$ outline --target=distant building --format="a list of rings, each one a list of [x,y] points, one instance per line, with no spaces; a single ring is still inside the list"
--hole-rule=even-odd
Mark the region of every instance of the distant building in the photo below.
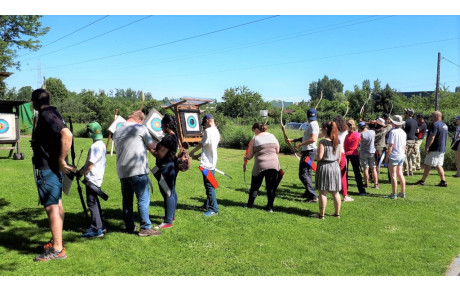
[[[411,98],[415,95],[416,96],[426,97],[429,97],[433,95],[435,91],[416,91],[412,92],[397,92],[407,97],[407,98]]]

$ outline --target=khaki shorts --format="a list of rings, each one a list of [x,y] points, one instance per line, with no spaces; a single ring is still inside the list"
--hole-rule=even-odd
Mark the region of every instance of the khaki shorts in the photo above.
[[[375,153],[370,154],[360,153],[359,156],[360,164],[363,169],[368,168],[373,168],[376,166],[375,163]]]
[[[426,156],[424,160],[424,164],[428,165],[432,167],[443,166],[444,156],[444,152],[429,152]]]

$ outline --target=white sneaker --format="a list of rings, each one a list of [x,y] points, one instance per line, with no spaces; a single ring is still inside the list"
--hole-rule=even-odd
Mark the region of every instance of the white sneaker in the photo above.
[[[346,195],[343,199],[344,202],[350,202],[354,201],[354,199],[347,195],[347,197]]]

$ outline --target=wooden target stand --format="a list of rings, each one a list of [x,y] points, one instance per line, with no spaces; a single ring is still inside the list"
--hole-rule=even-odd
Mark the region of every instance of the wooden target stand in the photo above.
[[[203,135],[203,131],[201,127],[200,107],[213,101],[212,99],[194,98],[188,98],[184,97],[177,101],[172,101],[167,105],[162,105],[162,108],[171,108],[174,112],[176,116],[178,127],[179,136],[181,143],[187,142],[191,144],[197,143],[201,141]],[[188,120],[192,120],[193,122],[197,122],[196,126],[198,126],[197,130],[188,130],[187,125]],[[188,113],[190,116],[188,119],[183,116]]]
[[[25,103],[28,103],[29,101],[0,100],[0,145],[7,144],[11,144],[11,146],[1,146],[0,150],[10,150],[8,158],[11,158],[12,154],[14,160],[24,160],[24,154],[20,152],[20,139],[19,116],[19,106]],[[12,75],[12,73],[8,72],[0,72],[0,82]],[[13,156],[15,148],[17,152]]]

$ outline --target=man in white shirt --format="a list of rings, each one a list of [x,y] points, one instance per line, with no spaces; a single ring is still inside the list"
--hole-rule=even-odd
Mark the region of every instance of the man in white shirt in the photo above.
[[[213,114],[206,114],[203,118],[202,125],[205,129],[201,142],[188,154],[194,159],[198,159],[201,155],[200,167],[208,171],[208,176],[211,172],[214,177],[217,160],[217,147],[220,140],[220,134],[215,124]],[[204,207],[207,209],[203,216],[212,216],[218,214],[218,205],[216,197],[216,192],[214,187],[205,175],[203,175],[203,180],[207,198]],[[202,148],[202,154],[194,154],[194,153]]]

